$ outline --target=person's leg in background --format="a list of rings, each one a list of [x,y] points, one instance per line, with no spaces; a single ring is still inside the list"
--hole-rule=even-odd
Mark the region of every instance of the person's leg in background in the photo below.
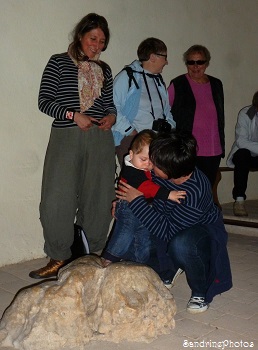
[[[198,156],[197,159],[196,165],[208,178],[211,184],[212,189],[213,187],[215,182],[221,159],[221,155],[217,156],[212,156],[208,157]]]
[[[233,197],[235,201],[233,205],[233,211],[235,216],[248,216],[248,214],[244,204],[244,202],[246,199],[246,192],[248,180],[249,170],[251,168],[258,168],[258,157],[252,157],[250,151],[246,149],[238,149],[233,156],[232,161],[235,165],[234,170],[234,186],[232,192]]]

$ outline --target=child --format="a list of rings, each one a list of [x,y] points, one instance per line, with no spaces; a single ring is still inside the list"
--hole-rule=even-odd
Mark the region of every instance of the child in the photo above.
[[[113,262],[124,260],[129,260],[141,263],[147,263],[150,251],[150,239],[149,232],[133,214],[129,208],[127,202],[123,200],[119,200],[116,205],[116,211],[115,215],[116,219],[110,238],[102,255],[102,263],[104,267]],[[156,137],[156,133],[151,130],[143,130],[137,134],[133,140],[129,153],[125,158],[124,165],[121,172],[121,179],[125,182],[136,188],[144,194],[145,198],[149,201],[155,197],[164,201],[168,199],[180,203],[180,199],[184,199],[186,191],[171,191],[152,182],[151,175],[152,164],[149,159],[149,145]]]

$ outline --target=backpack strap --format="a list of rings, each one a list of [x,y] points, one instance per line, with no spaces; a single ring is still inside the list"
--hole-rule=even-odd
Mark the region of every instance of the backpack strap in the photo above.
[[[137,89],[139,89],[139,86],[134,76],[134,72],[142,74],[140,72],[134,71],[131,67],[127,66],[122,69],[126,71],[129,78],[129,89],[130,89],[132,82],[133,81]]]
[[[130,66],[127,66],[122,69],[126,71],[129,78],[129,90],[133,81],[137,89],[139,89],[139,85],[136,80],[134,74],[134,73],[143,74],[143,73],[132,69]],[[148,76],[157,77],[158,77],[160,81],[166,88],[165,83],[161,75],[161,74],[156,75],[156,76],[151,74],[147,74]],[[160,85],[159,83],[158,81],[158,85]]]
[[[161,74],[158,74],[158,76],[161,82],[164,86],[166,89],[166,85]]]

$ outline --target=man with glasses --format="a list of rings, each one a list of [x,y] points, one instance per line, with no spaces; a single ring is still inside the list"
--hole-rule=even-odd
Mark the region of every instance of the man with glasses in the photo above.
[[[114,81],[114,100],[117,110],[117,116],[116,123],[112,128],[116,149],[116,153],[120,164],[122,167],[124,155],[128,153],[129,147],[134,136],[139,132],[145,129],[149,129],[166,132],[175,127],[175,123],[171,114],[169,104],[167,91],[161,75],[164,66],[168,64],[167,57],[167,48],[164,42],[156,38],[146,38],[139,46],[137,51],[138,59],[134,61],[123,69],[116,77]]]
[[[190,132],[195,136],[198,145],[197,162],[197,166],[208,178],[213,188],[221,159],[224,155],[225,147],[224,124],[224,96],[222,83],[220,80],[205,73],[206,69],[209,65],[211,57],[207,48],[201,45],[192,45],[183,55],[183,60],[187,69],[187,73],[179,76],[172,80],[168,89],[169,99],[177,130],[181,130]]]

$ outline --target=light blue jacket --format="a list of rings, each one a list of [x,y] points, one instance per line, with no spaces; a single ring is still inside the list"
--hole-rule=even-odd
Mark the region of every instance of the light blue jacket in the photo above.
[[[134,73],[134,76],[139,86],[139,89],[137,89],[133,80],[132,80],[130,89],[129,86],[129,78],[127,73],[124,69],[114,78],[114,85],[113,96],[115,105],[117,109],[117,114],[116,123],[113,125],[112,130],[114,138],[115,146],[120,145],[122,139],[127,136],[132,132],[133,128],[132,123],[137,114],[139,106],[142,86],[141,74]],[[164,113],[168,122],[170,123],[173,128],[176,125],[171,114],[167,90],[161,83],[158,87],[164,106]],[[133,70],[141,72],[143,71],[140,61],[136,60],[129,65]]]
[[[227,159],[227,166],[233,168],[235,166],[232,160],[234,153],[239,149],[247,149],[251,152],[252,156],[258,156],[258,142],[252,141],[252,136],[255,130],[256,126],[255,120],[256,110],[254,106],[250,105],[241,109],[239,113],[235,130],[235,140],[233,144],[230,152]]]

